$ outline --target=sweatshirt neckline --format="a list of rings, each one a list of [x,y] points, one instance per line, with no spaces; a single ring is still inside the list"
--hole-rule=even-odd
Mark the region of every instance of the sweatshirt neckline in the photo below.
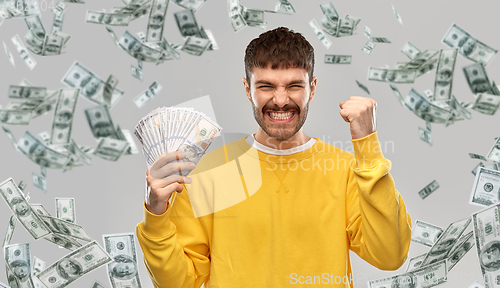
[[[321,151],[323,151],[325,143],[316,137],[310,137],[316,140],[314,144],[308,149],[293,154],[285,155],[278,155],[268,154],[258,150],[248,144],[245,138],[251,136],[245,136],[236,141],[236,143],[240,149],[249,156],[263,161],[275,163],[284,163],[292,161],[300,161],[304,159],[308,158]]]

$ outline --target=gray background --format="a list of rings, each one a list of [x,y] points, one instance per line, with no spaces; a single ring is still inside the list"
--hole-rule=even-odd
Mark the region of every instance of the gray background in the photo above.
[[[304,127],[305,133],[348,150],[350,146],[349,125],[340,118],[338,103],[352,95],[369,96],[378,102],[377,127],[381,144],[389,143],[384,155],[392,161],[392,174],[413,221],[419,219],[445,228],[451,222],[465,218],[482,208],[468,204],[474,177],[470,172],[478,162],[469,158],[468,152],[486,155],[500,132],[493,124],[498,115],[488,116],[473,112],[473,120],[457,122],[446,128],[442,125],[432,125],[433,148],[419,140],[417,126],[425,127],[425,122],[400,105],[387,84],[366,81],[368,66],[381,67],[408,60],[399,50],[408,39],[422,50],[447,48],[441,40],[453,21],[481,41],[495,48],[500,48],[500,39],[493,33],[500,5],[492,1],[478,0],[473,2],[445,1],[393,1],[395,7],[401,16],[404,26],[399,25],[388,0],[354,1],[333,1],[341,18],[348,14],[362,18],[355,36],[339,38],[328,36],[334,44],[327,50],[320,42],[307,23],[314,17],[318,23],[323,15],[319,6],[323,1],[291,1],[297,11],[295,15],[265,14],[269,29],[284,25],[303,34],[315,48],[316,60],[315,74],[318,78],[317,92]],[[182,53],[182,59],[161,64],[144,63],[144,82],[131,77],[130,65],[138,62],[115,45],[103,26],[85,23],[86,10],[96,11],[124,5],[120,0],[107,1],[87,0],[85,5],[68,3],[62,31],[72,36],[63,55],[48,57],[33,56],[39,64],[31,72],[22,61],[10,40],[16,33],[22,38],[28,32],[23,20],[6,20],[0,28],[0,39],[5,41],[15,58],[16,68],[12,67],[6,56],[0,56],[0,91],[4,91],[2,107],[11,101],[6,95],[9,85],[18,84],[24,77],[35,85],[55,89],[64,86],[60,81],[75,59],[105,80],[111,73],[119,79],[118,87],[126,93],[111,111],[114,123],[132,132],[137,121],[156,107],[175,105],[205,95],[210,95],[217,120],[225,132],[254,133],[257,126],[241,82],[244,72],[243,59],[246,45],[263,31],[249,26],[236,33],[231,29],[225,0],[208,0],[196,14],[198,24],[212,31],[220,48],[197,57]],[[55,170],[47,170],[48,191],[47,195],[32,185],[31,171],[39,172],[39,167],[24,156],[16,152],[6,136],[0,136],[0,181],[12,176],[18,184],[23,179],[28,185],[25,191],[30,192],[31,203],[41,203],[55,215],[55,197],[72,197],[76,199],[77,222],[95,239],[102,243],[102,234],[134,232],[136,224],[142,221],[146,164],[142,154],[126,155],[117,162],[109,162],[93,156],[93,166],[77,167],[65,173]],[[467,287],[481,276],[475,247],[462,260],[449,274],[449,282],[440,287]],[[32,254],[51,264],[69,252],[45,241],[34,241],[19,223],[11,243],[30,242]],[[406,264],[397,271],[380,271],[351,252],[356,287],[366,287],[366,281],[403,272]],[[96,145],[82,110],[95,105],[80,97],[73,125],[73,137],[79,145]],[[471,64],[469,60],[458,56],[453,87],[458,100],[473,101],[474,97],[466,83],[461,67]],[[10,126],[17,139],[28,129],[35,134],[51,130],[52,112],[36,119],[28,126]],[[131,100],[156,80],[164,87],[156,98],[141,109],[137,108]],[[170,2],[164,35],[169,42],[183,43],[172,13],[183,9]],[[360,51],[367,41],[362,31],[364,24],[371,28],[373,36],[388,37],[393,44],[377,44],[371,56]],[[404,97],[412,86],[419,91],[433,87],[435,71],[419,78],[413,85],[398,85]],[[87,287],[96,279],[110,286],[103,266],[80,279],[72,286]],[[325,54],[348,54],[353,56],[352,65],[325,65],[323,59]],[[129,27],[114,28],[119,39],[126,29],[134,33],[146,30],[147,20],[146,16],[131,23]],[[11,212],[6,205],[0,203],[0,236],[2,240]],[[437,180],[441,187],[423,201],[417,192],[433,180]],[[242,1],[247,8],[274,9],[275,1]],[[143,287],[153,287],[142,261],[142,253],[137,245]],[[425,253],[429,248],[412,242],[409,258]],[[492,81],[498,73],[498,59],[494,59],[486,68]],[[42,11],[46,31],[50,33],[53,14],[49,11]],[[370,90],[370,96],[356,86],[355,78],[365,84]],[[5,274],[0,272],[0,282],[6,282]],[[0,260],[0,270],[5,272],[4,263]]]

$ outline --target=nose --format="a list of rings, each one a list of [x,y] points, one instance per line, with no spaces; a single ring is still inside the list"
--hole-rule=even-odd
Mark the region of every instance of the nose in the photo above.
[[[274,93],[273,99],[273,103],[281,108],[285,105],[289,103],[289,99],[287,91],[284,89],[276,89]]]

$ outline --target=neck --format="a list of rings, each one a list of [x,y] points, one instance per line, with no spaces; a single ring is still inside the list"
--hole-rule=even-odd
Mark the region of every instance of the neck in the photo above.
[[[312,138],[308,136],[302,131],[302,128],[294,135],[290,138],[286,140],[279,140],[275,139],[270,136],[259,126],[257,131],[255,135],[255,140],[261,144],[274,149],[288,149],[299,146],[305,143]]]

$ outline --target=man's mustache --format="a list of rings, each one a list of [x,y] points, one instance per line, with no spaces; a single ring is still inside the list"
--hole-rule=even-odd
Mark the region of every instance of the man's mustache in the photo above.
[[[264,113],[268,111],[283,111],[295,110],[299,112],[300,114],[300,110],[298,106],[297,105],[293,105],[287,104],[286,105],[280,108],[279,106],[273,105],[269,105],[264,106],[262,110],[263,112]]]

